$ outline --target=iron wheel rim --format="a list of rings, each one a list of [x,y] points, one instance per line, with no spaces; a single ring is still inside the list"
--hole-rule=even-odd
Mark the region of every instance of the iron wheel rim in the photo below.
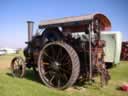
[[[39,74],[41,78],[45,84],[46,85],[49,87],[51,87],[59,89],[65,89],[68,85],[72,85],[76,80],[79,74],[79,68],[80,66],[77,67],[78,72],[77,71],[76,76],[74,80],[72,80],[72,77],[74,77],[74,74],[72,73],[75,73],[73,69],[75,69],[73,68],[77,66],[74,66],[73,63],[73,59],[71,57],[70,52],[71,51],[67,50],[69,46],[70,45],[66,46],[68,45],[66,43],[62,43],[55,42],[48,44],[47,45],[43,47],[42,52],[41,50],[39,58],[38,60]],[[46,73],[47,69],[45,69],[45,65],[46,66],[49,65],[49,68],[51,73],[50,73],[52,77],[49,80],[49,76],[44,76],[48,73]],[[53,58],[51,53],[47,48],[51,48],[53,47],[57,47],[52,49],[54,49],[54,54],[56,54],[56,58],[54,58]],[[43,60],[39,60],[41,59],[45,59],[45,56],[42,57],[43,54],[47,55],[46,57],[51,61]],[[51,65],[57,65],[59,66],[59,70],[58,67],[56,71],[56,69],[57,68]],[[78,58],[75,60],[74,61],[79,61]],[[57,61],[57,64],[50,63],[52,62],[56,63]],[[64,60],[65,60],[65,62],[61,62]],[[64,59],[67,58],[67,61]],[[58,59],[56,60],[57,57],[58,58],[60,59]],[[64,45],[64,46],[61,45],[65,44]],[[46,50],[45,50],[46,48],[48,50]],[[61,53],[59,54],[58,56],[58,53]],[[77,57],[76,54],[75,57]],[[58,57],[61,57],[61,60],[60,58]],[[52,47],[50,46],[53,45]],[[55,51],[56,48],[56,53]],[[62,55],[61,56],[60,54],[62,54]],[[67,62],[67,66],[66,64]],[[60,51],[61,49],[61,52]],[[62,56],[63,55],[63,58]],[[51,82],[52,81],[54,82]]]

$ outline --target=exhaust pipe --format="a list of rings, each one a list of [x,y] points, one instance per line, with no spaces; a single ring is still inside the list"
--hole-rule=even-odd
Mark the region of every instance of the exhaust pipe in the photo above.
[[[33,26],[34,22],[32,21],[27,21],[28,27],[28,42],[32,40],[33,30]]]

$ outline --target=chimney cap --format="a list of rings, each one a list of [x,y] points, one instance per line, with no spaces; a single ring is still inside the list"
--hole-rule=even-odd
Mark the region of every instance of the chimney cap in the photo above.
[[[35,23],[32,21],[27,21],[27,23]]]

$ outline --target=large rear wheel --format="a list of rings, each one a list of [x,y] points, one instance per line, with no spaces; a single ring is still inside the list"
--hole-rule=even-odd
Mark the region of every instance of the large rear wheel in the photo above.
[[[73,85],[76,81],[79,75],[80,69],[80,62],[77,54],[73,48],[69,45],[63,42],[55,41],[50,43],[49,43],[44,46],[40,53],[38,60],[38,66],[39,74],[43,83],[49,87],[51,87],[59,89],[64,89]]]

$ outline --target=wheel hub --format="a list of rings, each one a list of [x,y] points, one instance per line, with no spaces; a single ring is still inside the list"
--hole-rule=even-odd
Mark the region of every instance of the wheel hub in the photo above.
[[[58,71],[60,68],[60,63],[56,61],[54,63],[53,61],[52,68],[56,71]]]

